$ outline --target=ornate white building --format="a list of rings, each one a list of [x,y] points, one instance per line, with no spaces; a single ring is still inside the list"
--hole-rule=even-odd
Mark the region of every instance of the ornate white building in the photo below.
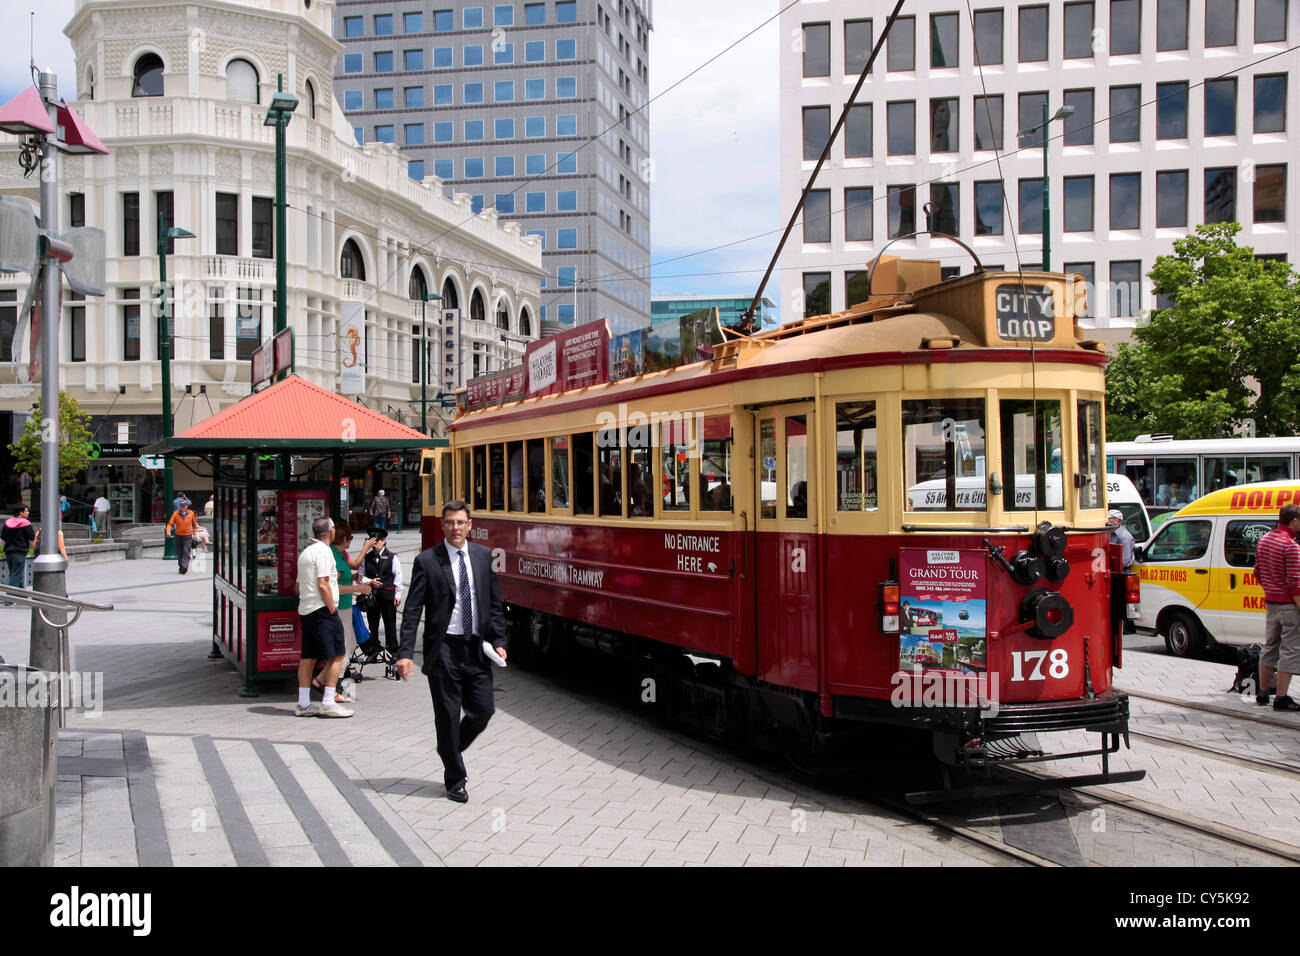
[[[406,160],[392,144],[355,145],[351,126],[334,100],[332,80],[341,46],[333,37],[333,0],[141,0],[128,5],[112,0],[80,0],[66,30],[76,57],[77,110],[110,150],[108,156],[63,156],[60,171],[59,223],[103,227],[107,243],[107,297],[79,301],[64,297],[61,376],[65,387],[96,418],[97,438],[107,446],[144,444],[160,436],[161,407],[156,288],[159,276],[158,217],[196,237],[176,239],[167,256],[167,276],[175,285],[171,381],[177,431],[250,392],[250,353],[273,330],[275,285],[275,129],[263,123],[279,77],[300,102],[287,128],[287,316],[295,335],[297,373],[329,389],[340,386],[341,317],[364,308],[365,391],[356,397],[368,406],[418,425],[420,395],[418,358],[425,291],[442,293],[443,302],[428,302],[430,360],[442,357],[438,333],[441,307],[461,309],[464,377],[518,363],[526,341],[538,337],[541,245],[513,223],[499,223],[493,209],[473,214],[468,194],[447,198],[440,179],[410,180]],[[0,279],[0,403],[16,426],[40,393],[9,361],[13,325],[24,289],[15,276]],[[37,201],[39,182],[21,177],[14,137],[0,133],[0,191]],[[75,77],[60,77],[62,95],[70,96]],[[441,409],[430,408],[430,427],[439,428]]]

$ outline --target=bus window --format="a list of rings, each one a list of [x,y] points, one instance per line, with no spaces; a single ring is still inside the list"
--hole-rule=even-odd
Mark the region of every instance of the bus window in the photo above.
[[[538,438],[526,441],[527,455],[527,482],[528,511],[532,513],[546,513],[545,473],[545,451],[543,441]]]
[[[729,415],[704,417],[697,440],[702,454],[699,461],[700,479],[700,492],[699,510],[704,511],[717,511],[730,512],[732,508],[731,475],[732,467],[732,439]]]
[[[477,446],[472,449],[473,461],[473,474],[472,478],[473,498],[472,504],[475,511],[487,511],[487,446]]]
[[[843,512],[875,510],[877,506],[877,442],[875,401],[836,403],[837,505],[837,510]]]
[[[569,456],[569,439],[565,436],[550,439],[551,447],[551,505],[553,509],[566,509],[570,507],[569,495],[570,483]]]
[[[1290,457],[1264,457],[1248,456],[1246,460],[1246,470],[1249,482],[1266,482],[1290,479],[1292,477]]]
[[[1101,470],[1103,458],[1101,402],[1080,400],[1077,404],[1078,452],[1076,485],[1078,489],[1078,508],[1101,508],[1103,503],[1101,492],[1103,477]]]
[[[592,515],[594,511],[594,489],[595,485],[594,464],[593,435],[589,432],[573,435],[573,493],[574,513],[578,515]]]
[[[904,467],[908,510],[980,511],[986,508],[985,479],[985,401],[981,398],[904,400],[902,407],[904,448]]]
[[[807,415],[786,416],[785,423],[786,455],[786,480],[789,487],[786,509],[786,518],[808,518],[808,452]]]
[[[664,511],[689,511],[689,465],[691,454],[690,435],[690,417],[684,414],[681,421],[667,421],[662,423],[661,445],[662,459],[662,507]]]
[[[489,494],[489,510],[505,510],[505,446],[501,443],[494,443],[489,446],[489,474],[488,478]]]
[[[1237,485],[1246,482],[1244,460],[1241,456],[1235,457],[1207,457],[1203,459],[1205,483],[1208,490],[1216,490]]]
[[[760,471],[760,519],[776,519],[776,452],[775,419],[767,418],[760,421],[759,445]]]
[[[1062,508],[1061,489],[1062,458],[1060,402],[1026,399],[1000,401],[1004,506],[1006,510]]]
[[[622,479],[623,462],[622,451],[619,442],[619,430],[615,428],[600,429],[596,434],[599,490],[598,494],[599,512],[600,516],[621,516],[623,512]]]
[[[508,462],[509,491],[508,498],[508,507],[510,511],[520,512],[525,510],[524,464],[524,450],[522,441],[515,441],[507,443],[506,450]]]
[[[1189,503],[1199,496],[1198,486],[1197,463],[1195,458],[1158,458],[1155,463],[1155,505],[1179,508]]]
[[[645,425],[628,429],[625,459],[628,463],[628,483],[627,487],[628,515],[634,517],[654,517],[654,497],[652,493],[654,477],[650,427]]]

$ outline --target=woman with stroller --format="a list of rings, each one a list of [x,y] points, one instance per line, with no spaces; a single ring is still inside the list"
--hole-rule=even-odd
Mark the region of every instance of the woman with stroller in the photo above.
[[[339,575],[339,615],[343,623],[345,635],[345,661],[359,642],[354,627],[353,594],[368,594],[378,585],[378,581],[367,581],[363,575],[357,576],[357,583],[353,584],[353,571],[360,567],[366,554],[374,545],[373,540],[367,539],[365,547],[355,559],[348,555],[348,548],[353,536],[350,526],[342,522],[337,522],[332,546],[335,552],[336,565]],[[342,703],[351,703],[352,699],[336,691],[335,700]],[[313,677],[313,686],[322,689],[317,678]]]

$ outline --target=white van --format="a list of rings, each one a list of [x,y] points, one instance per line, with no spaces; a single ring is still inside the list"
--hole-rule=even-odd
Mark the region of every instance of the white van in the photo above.
[[[1169,516],[1149,542],[1136,551],[1134,569],[1141,581],[1141,614],[1138,631],[1163,635],[1168,652],[1183,658],[1201,653],[1215,645],[1243,646],[1264,641],[1264,596],[1253,571],[1257,540],[1276,526],[1281,505],[1300,502],[1300,482],[1290,480],[1229,487],[1207,494]]]

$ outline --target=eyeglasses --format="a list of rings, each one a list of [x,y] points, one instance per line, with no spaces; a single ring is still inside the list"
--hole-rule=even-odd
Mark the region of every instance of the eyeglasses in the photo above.
[[[469,526],[470,522],[469,520],[460,521],[456,520],[444,519],[442,524],[446,527],[450,527],[454,528],[459,527],[465,527]]]

